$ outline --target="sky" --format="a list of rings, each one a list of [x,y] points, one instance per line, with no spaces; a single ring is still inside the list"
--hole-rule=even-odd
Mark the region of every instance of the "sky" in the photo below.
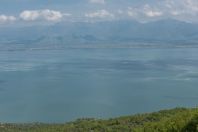
[[[198,23],[198,0],[0,0],[0,24],[4,24],[6,25],[10,24],[25,23],[39,23],[37,22],[46,23],[54,23],[62,21],[73,21],[71,22],[82,21],[90,22],[99,21],[103,21],[126,20],[134,20],[142,22],[145,22],[162,19],[175,19],[187,22]]]

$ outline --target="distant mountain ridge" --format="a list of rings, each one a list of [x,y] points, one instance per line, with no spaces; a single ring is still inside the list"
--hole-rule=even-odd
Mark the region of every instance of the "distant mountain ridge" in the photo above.
[[[180,43],[197,45],[198,39],[198,24],[193,24],[171,19],[165,19],[167,20],[162,20],[145,23],[140,23],[136,21],[128,20],[97,22],[92,23],[86,22],[62,22],[51,25],[42,26],[37,25],[22,27],[0,27],[0,47],[3,48],[4,46],[20,44],[23,47],[38,47],[43,46],[45,47],[50,45],[53,46],[64,46],[81,45],[92,44],[96,45],[105,44],[115,44],[122,45],[127,44],[129,45],[135,43],[155,43],[160,44],[164,43],[175,44],[180,44]]]

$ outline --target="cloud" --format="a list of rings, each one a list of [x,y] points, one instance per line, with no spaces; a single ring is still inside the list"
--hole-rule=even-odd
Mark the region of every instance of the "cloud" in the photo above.
[[[150,10],[150,11],[145,12],[145,15],[148,17],[157,17],[162,16],[163,13],[159,11],[154,11]]]
[[[194,13],[198,13],[198,1],[196,0],[186,0],[184,5],[188,8],[186,9],[192,10],[190,11],[194,11]]]
[[[198,1],[196,0],[166,0],[163,2],[161,2],[161,5],[165,5],[166,8],[169,13],[175,15],[183,15],[181,14],[185,15],[183,14],[188,15],[186,14],[191,15],[198,15]]]
[[[137,14],[137,12],[135,11],[130,8],[129,8],[127,12],[128,16],[133,17],[135,17]]]
[[[16,17],[12,16],[7,16],[2,14],[1,16],[0,14],[0,23],[3,23],[12,22],[16,20]]]
[[[159,0],[161,1],[157,1],[153,4],[149,3],[144,3],[134,6],[129,7],[131,8],[125,9],[127,15],[132,18],[137,20],[144,21],[153,20],[157,20],[163,18],[171,18],[183,21],[190,22],[198,22],[198,0]]]
[[[171,17],[175,19],[177,19],[188,22],[198,22],[198,1],[196,0],[166,0],[162,2],[161,3],[161,7],[163,7],[163,4],[166,10],[167,14]]]
[[[34,11],[30,10],[32,11],[27,10],[25,11],[24,11],[20,14],[20,18],[26,21],[32,21],[38,19],[40,15],[39,11],[34,10],[36,11]]]
[[[161,11],[158,10],[160,9],[156,9],[147,4],[145,5],[144,5],[143,9],[143,13],[148,17],[158,17],[163,15],[163,12]]]
[[[156,7],[151,7],[150,5],[146,4],[144,5],[139,6],[141,7],[128,7],[127,14],[128,16],[133,18],[134,19],[142,21],[146,21],[152,19],[158,19],[158,18],[163,16],[164,14],[165,13],[161,10],[160,10]]]
[[[176,16],[180,15],[182,13],[178,11],[174,11],[174,10],[170,12],[171,15]]]
[[[20,13],[20,15],[19,15],[22,20],[27,21],[43,20],[52,21],[58,21],[62,19],[64,15],[70,15],[68,14],[62,14],[61,12],[47,9],[43,9],[45,10],[26,10]]]
[[[105,4],[105,0],[89,0],[90,3],[101,4]]]
[[[119,9],[117,11],[118,14],[123,14],[124,13],[123,10]]]
[[[115,15],[111,13],[106,10],[102,9],[104,10],[99,10],[95,12],[90,13],[86,13],[85,16],[89,18],[113,18],[114,16]]]
[[[20,22],[20,20],[25,21],[44,21],[49,22],[47,21],[54,22],[63,20],[67,16],[71,16],[70,20],[73,21],[84,21],[98,19],[108,20],[113,18],[113,20],[124,19],[133,19],[146,22],[152,20],[156,20],[168,18],[171,18],[184,21],[193,22],[198,22],[198,0],[152,0],[152,2],[146,1],[135,2],[130,0],[124,1],[121,5],[120,2],[122,0],[114,1],[109,1],[109,3],[105,5],[108,1],[106,0],[86,0],[84,4],[82,3],[79,8],[74,8],[70,10],[73,11],[76,16],[72,16],[69,14],[60,11],[48,9],[35,10],[31,10],[27,9],[20,13],[17,17],[4,15],[0,15],[0,23],[12,22],[17,20],[17,22]],[[93,11],[88,10],[91,9],[98,7],[97,3],[100,6],[105,7],[105,9]],[[93,3],[91,6],[89,3],[87,6],[87,2],[92,3]],[[72,6],[77,7],[73,4],[71,5],[68,6]],[[104,10],[108,9],[112,11]],[[130,7],[127,6],[130,5]]]

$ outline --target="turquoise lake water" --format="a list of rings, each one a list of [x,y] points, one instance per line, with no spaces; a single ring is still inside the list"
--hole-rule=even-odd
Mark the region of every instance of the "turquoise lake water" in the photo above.
[[[198,103],[198,49],[194,48],[166,48],[162,49],[158,48],[132,48],[130,49],[72,49],[56,50],[12,51],[0,51],[0,122],[42,122],[57,123],[69,121],[84,117],[107,118],[129,115],[137,113],[157,111],[157,110],[178,107],[195,107]]]

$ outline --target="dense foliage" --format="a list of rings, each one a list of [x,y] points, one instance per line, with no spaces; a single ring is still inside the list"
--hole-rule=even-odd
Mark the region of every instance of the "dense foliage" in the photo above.
[[[71,122],[64,124],[44,124],[40,123],[28,124],[0,124],[0,132],[132,132],[130,131],[139,132],[198,132],[198,109],[196,108],[191,109],[179,108],[175,108],[177,109],[158,111],[160,112],[156,112],[149,114],[140,114],[132,116],[121,117],[113,119],[106,120],[86,119],[79,119],[73,122]]]

